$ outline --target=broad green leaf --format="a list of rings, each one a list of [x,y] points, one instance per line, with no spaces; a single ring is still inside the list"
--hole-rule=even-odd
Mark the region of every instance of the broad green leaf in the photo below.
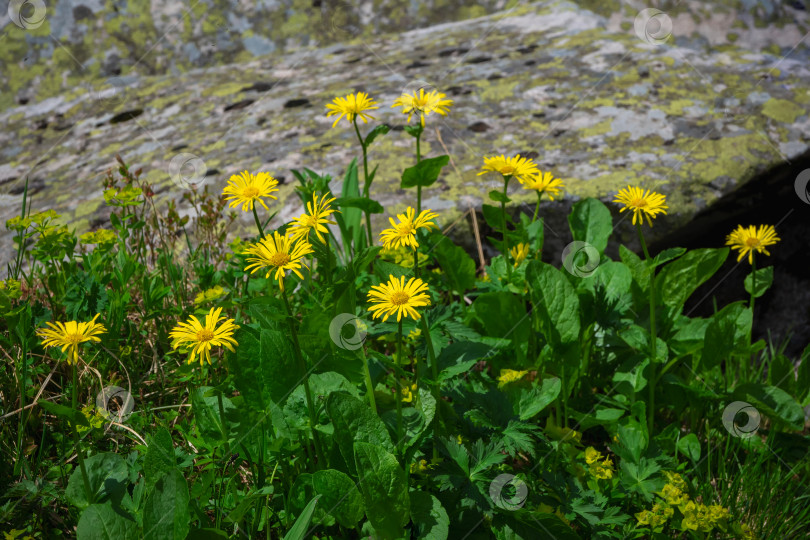
[[[522,519],[523,513],[513,512],[496,513],[492,522],[492,532],[496,540],[580,540],[580,536],[567,524],[554,514],[534,512]]]
[[[355,483],[343,472],[332,469],[328,469],[315,472],[312,476],[312,483],[315,493],[321,496],[319,509],[332,515],[342,526],[353,529],[363,516],[364,510],[362,497]]]
[[[343,208],[358,208],[367,213],[376,214],[384,213],[384,209],[382,205],[373,199],[362,197],[351,197],[349,198],[338,198],[335,202],[336,206]]]
[[[648,440],[647,431],[646,427],[635,420],[630,419],[623,425],[619,426],[618,431],[618,447],[627,450],[631,457],[632,463],[639,463],[641,456],[647,448]]]
[[[729,252],[729,248],[707,248],[690,251],[678,259],[665,265],[656,278],[656,287],[662,301],[666,306],[681,307],[696,289],[713,275],[720,267],[726,259]]]
[[[51,413],[67,420],[70,424],[91,427],[88,420],[81,411],[45,400],[40,400],[36,402],[38,406]]]
[[[296,520],[293,526],[284,537],[284,540],[304,540],[310,525],[315,508],[320,496],[315,496],[305,508]]]
[[[530,290],[531,296],[540,324],[540,328],[547,340],[554,345],[560,345],[574,342],[578,340],[580,331],[579,308],[578,298],[570,282],[561,272],[552,266],[537,260],[531,260],[526,270],[526,277]]]
[[[334,437],[337,441],[341,453],[351,472],[355,472],[354,442],[359,441],[371,443],[393,454],[395,448],[381,419],[370,410],[368,404],[355,397],[343,392],[332,392],[326,400],[326,410],[334,426]]]
[[[672,248],[666,249],[661,252],[654,257],[651,263],[652,267],[656,268],[661,265],[677,258],[687,251],[685,248],[675,247],[677,248]]]
[[[369,147],[378,136],[387,134],[390,130],[390,126],[386,124],[382,124],[377,126],[376,126],[366,135],[364,143],[367,148]]]
[[[128,472],[127,466],[124,460],[120,455],[113,453],[101,453],[86,459],[85,464],[93,503],[102,503],[111,498],[115,502],[119,500],[127,488]],[[77,464],[69,479],[65,494],[68,501],[80,508],[87,508],[91,502],[87,498],[80,468]]]
[[[381,539],[399,539],[403,534],[403,529],[410,519],[410,506],[407,477],[395,457],[379,445],[356,441],[353,449],[358,477],[362,480],[359,484],[363,497],[367,517]]]
[[[450,239],[441,239],[434,247],[432,251],[438,263],[449,279],[455,291],[461,294],[475,286],[476,276],[476,270],[475,263],[472,258],[468,255],[464,249],[456,245]]]
[[[302,373],[296,359],[292,345],[286,335],[280,331],[262,329],[257,335],[255,331],[240,327],[235,336],[239,344],[230,364],[230,368],[234,378],[234,384],[244,399],[244,404],[249,408],[256,411],[266,411],[271,403],[281,403],[301,381]]]
[[[752,322],[751,311],[744,306],[742,302],[736,302],[726,306],[711,318],[706,329],[700,365],[705,369],[710,369],[720,364],[722,360],[731,358],[739,344],[746,344]]]
[[[173,469],[162,477],[156,484],[154,492],[147,497],[143,512],[143,520],[144,540],[184,540],[189,531],[190,514],[189,509],[190,498],[187,483],[181,472],[177,469]]]
[[[388,282],[391,276],[397,279],[405,275],[406,279],[406,283],[413,273],[411,269],[406,268],[396,264],[379,259],[374,262],[374,270],[375,274],[383,283]]]
[[[482,324],[488,336],[504,339],[523,341],[527,339],[530,331],[530,319],[523,298],[511,293],[502,291],[484,293],[477,297],[472,306],[476,317]]]
[[[747,275],[744,280],[745,291],[751,294],[753,290],[753,296],[756,298],[760,297],[771,287],[773,280],[773,266],[757,269],[755,273],[753,271]]]
[[[629,461],[623,460],[619,463],[620,467],[619,480],[624,489],[631,493],[636,493],[642,496],[646,501],[650,502],[654,499],[653,494],[658,491],[663,487],[664,481],[660,478],[653,479],[653,475],[659,471],[661,467],[653,461],[649,461],[642,458],[638,464]]]
[[[93,504],[86,508],[82,513],[77,526],[76,533],[77,540],[134,540],[138,538],[138,524],[120,508],[113,508],[111,502],[104,504]]]
[[[802,430],[804,423],[804,412],[800,405],[788,394],[779,388],[756,383],[746,383],[735,388],[733,394],[737,399],[751,403],[759,412],[768,416],[776,422],[781,423],[794,430]]]
[[[597,285],[603,286],[606,297],[612,300],[616,300],[629,293],[632,281],[632,273],[624,263],[606,260],[600,263],[588,279],[580,281],[590,290],[593,291]]]
[[[690,433],[685,436],[680,438],[677,443],[678,450],[689,458],[695,463],[696,463],[700,460],[701,450],[699,441],[694,433]]]
[[[443,167],[449,163],[449,156],[445,155],[424,159],[416,165],[408,168],[403,172],[401,182],[401,188],[407,188],[419,186],[427,187],[433,184],[437,179]]]
[[[447,540],[449,533],[449,519],[447,513],[437,498],[429,493],[421,491],[410,491],[410,512],[416,533],[418,538],[429,538],[433,540]]]
[[[362,211],[357,208],[347,208],[341,212],[333,214],[338,225],[341,231],[344,249],[348,257],[351,252],[351,246],[354,245],[355,249],[359,249],[365,234],[362,223],[363,215]],[[360,197],[358,174],[357,160],[353,159],[346,171],[341,191],[341,198],[351,198]]]
[[[176,468],[176,461],[172,438],[170,433],[166,428],[161,426],[150,440],[144,457],[143,468],[146,485],[147,490],[152,488],[157,482],[161,478],[167,473]]]
[[[588,198],[574,204],[571,212],[568,217],[569,226],[575,241],[585,242],[595,247],[599,253],[603,253],[613,229],[612,218],[609,210],[603,203],[596,199]]]
[[[511,199],[501,191],[495,190],[491,190],[488,194],[491,199],[496,202],[501,203],[507,203],[511,202]]]
[[[214,390],[210,387],[204,386],[194,389],[191,398],[192,410],[196,422],[196,426],[200,434],[207,443],[213,445],[221,444],[230,434],[231,428],[237,426],[239,422],[239,414],[237,409],[227,397],[222,396],[222,409],[224,413],[224,422],[220,411],[218,397],[214,395],[205,396],[209,391]]]
[[[485,221],[490,228],[497,231],[501,231],[503,227],[502,220],[502,215],[500,207],[493,206],[486,204],[482,204],[482,212]],[[507,224],[513,221],[507,212],[506,217]]]
[[[555,401],[559,395],[561,390],[561,380],[556,377],[543,379],[541,387],[534,386],[530,389],[522,391],[519,400],[519,419],[525,421],[529,420],[544,410],[549,405]]]
[[[794,366],[792,361],[784,355],[780,354],[776,354],[771,360],[768,371],[768,383],[772,386],[778,387],[790,395],[795,395],[795,388],[796,376],[794,370]]]

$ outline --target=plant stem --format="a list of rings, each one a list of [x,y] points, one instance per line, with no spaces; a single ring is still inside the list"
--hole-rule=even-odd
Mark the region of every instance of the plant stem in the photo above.
[[[749,334],[749,344],[752,344],[753,340],[753,323],[755,302],[756,280],[756,272],[755,255],[752,253],[751,265],[752,269],[752,280],[750,297],[749,308],[751,312],[752,320],[751,330]],[[745,380],[748,381],[750,373],[750,359],[755,355],[750,355],[750,357],[746,357],[744,361],[744,366]]]
[[[371,378],[368,361],[362,344],[359,350],[362,361],[365,381],[370,406],[375,415],[377,414],[376,400],[375,399],[373,382]]]
[[[20,395],[20,417],[18,435],[17,460],[14,473],[16,477],[22,470],[24,433],[26,425],[26,391],[27,367],[27,339],[21,339],[21,356]]]
[[[264,236],[263,228],[257,214],[256,206],[254,204],[252,209],[254,218],[256,224],[260,235],[262,239],[265,239],[265,234]]]
[[[431,366],[431,374],[433,379],[432,390],[433,396],[436,401],[436,413],[433,421],[434,425],[433,456],[434,461],[438,458],[438,449],[437,445],[438,437],[438,430],[440,414],[440,403],[441,399],[440,392],[440,384],[438,381],[438,367],[433,346],[426,314],[423,314],[420,319],[423,333],[425,337],[428,352],[428,356]],[[418,386],[418,378],[417,380],[417,388]]]
[[[401,383],[399,383],[398,376],[395,371],[394,377],[397,384],[395,388],[396,392],[395,399],[397,415],[397,443],[396,445],[398,454],[401,456],[402,452],[402,443],[404,438],[403,431],[403,422],[401,400],[402,393],[400,389]],[[396,361],[397,365],[401,365],[402,347],[402,321],[401,318],[398,322],[397,343],[397,356]]]
[[[369,198],[370,186],[368,172],[367,147],[360,133],[356,118],[356,115],[353,120],[353,124],[362,149],[363,159],[364,181],[363,194],[365,198]],[[369,247],[373,246],[373,237],[371,225],[370,213],[366,210],[365,214],[368,236]]]
[[[420,140],[421,138],[422,130],[420,129],[416,137],[416,154],[417,164],[419,164],[421,160]],[[421,211],[422,187],[420,183],[417,187],[417,207],[416,211],[418,215]]]
[[[72,421],[71,424],[76,452],[79,463],[84,486],[86,499],[91,505],[93,502],[93,494],[90,487],[89,478],[87,473],[83,455],[80,448],[77,427]],[[78,380],[77,361],[72,364],[72,410],[77,411],[78,393]]]
[[[506,263],[507,279],[511,280],[511,265],[509,259],[509,243],[507,233],[505,202],[507,195],[507,191],[508,183],[511,177],[512,176],[504,176],[504,185],[503,192],[504,200],[501,200],[502,225],[503,229],[502,231],[504,246],[504,259]]]
[[[303,375],[303,383],[307,404],[310,423],[310,430],[314,441],[316,454],[319,464],[325,466],[324,455],[321,449],[319,438],[315,429],[316,422],[315,413],[315,409],[313,404],[311,391],[308,380],[308,370],[301,351],[300,345],[295,327],[293,314],[287,296],[286,291],[282,291],[281,294],[288,316],[288,323],[293,341],[296,357],[299,364],[299,368]]]
[[[541,202],[542,192],[538,191],[537,192],[537,202],[535,211],[532,219],[532,223],[536,220],[538,215],[540,203]]]
[[[654,415],[654,406],[656,379],[656,359],[657,339],[655,317],[655,269],[651,263],[651,258],[646,245],[643,235],[641,222],[637,222],[637,230],[641,246],[644,252],[650,275],[649,297],[650,301],[650,376],[648,381],[649,387],[648,418],[648,432],[652,434]]]

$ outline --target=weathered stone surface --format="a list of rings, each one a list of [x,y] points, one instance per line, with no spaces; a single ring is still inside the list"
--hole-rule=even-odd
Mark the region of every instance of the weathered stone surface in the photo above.
[[[430,117],[422,151],[429,156],[449,152],[454,163],[425,195],[424,205],[442,212],[445,224],[471,206],[480,205],[501,180],[476,175],[484,156],[503,153],[529,155],[567,182],[566,206],[583,195],[607,199],[628,183],[666,192],[671,214],[655,223],[654,234],[666,233],[767,168],[805,153],[810,145],[810,70],[806,45],[800,43],[808,21],[803,11],[773,13],[774,26],[760,29],[762,18],[702,2],[683,2],[671,10],[672,36],[664,44],[645,43],[632,28],[636,11],[626,6],[601,14],[565,1],[520,6],[484,17],[369,38],[355,37],[351,42],[252,59],[236,53],[238,63],[185,70],[163,65],[166,74],[148,75],[128,73],[110,85],[91,72],[68,89],[42,78],[27,104],[12,106],[0,113],[0,220],[17,214],[20,202],[19,187],[27,175],[38,189],[33,198],[35,209],[53,208],[68,215],[80,229],[86,228],[100,209],[100,177],[118,152],[132,165],[141,166],[163,197],[178,197],[184,186],[171,181],[168,164],[180,152],[200,156],[207,171],[222,171],[206,179],[218,191],[237,170],[266,170],[290,180],[289,169],[307,167],[340,177],[351,159],[360,153],[353,132],[343,124],[333,129],[323,107],[335,96],[363,89],[382,104],[375,117],[396,127],[372,147],[370,160],[379,166],[373,194],[393,213],[414,202],[415,192],[399,190],[399,173],[414,162],[412,139],[396,129],[405,118],[389,106],[402,90],[428,82],[456,101],[448,118]],[[280,219],[288,219],[301,211],[289,180],[282,188]],[[515,201],[532,203],[534,197],[513,185]],[[38,62],[49,78],[60,70]],[[11,239],[3,232],[0,247],[5,253]],[[95,55],[114,51],[87,45]]]

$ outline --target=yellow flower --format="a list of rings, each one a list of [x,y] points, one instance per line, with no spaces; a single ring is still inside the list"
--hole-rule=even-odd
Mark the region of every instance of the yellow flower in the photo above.
[[[709,519],[715,524],[716,524],[729,518],[730,516],[730,511],[726,508],[721,505],[710,505],[708,508]]]
[[[411,340],[415,340],[419,338],[421,335],[421,329],[417,328],[411,330],[408,335],[407,338]]]
[[[484,158],[484,165],[478,175],[486,174],[488,172],[496,172],[505,177],[514,177],[522,184],[528,180],[533,176],[541,173],[531,158],[522,158],[519,154],[514,157],[507,158],[502,154],[501,156],[487,157]]]
[[[336,200],[333,196],[327,200],[327,194],[324,194],[319,202],[317,195],[313,195],[313,202],[307,202],[307,211],[296,218],[293,225],[289,228],[288,232],[296,242],[302,238],[308,240],[310,231],[314,230],[318,238],[322,243],[326,242],[321,233],[329,233],[325,225],[332,224],[333,226],[336,222],[329,220],[328,216],[332,214],[336,211],[331,208],[331,203]]]
[[[78,348],[81,343],[93,341],[98,342],[102,341],[96,336],[106,332],[106,328],[101,323],[95,323],[100,314],[98,314],[89,322],[83,322],[71,321],[66,323],[56,322],[55,324],[50,322],[45,323],[52,328],[36,330],[41,339],[44,347],[61,347],[63,352],[68,349],[68,353],[67,364],[76,364],[78,361]]]
[[[235,325],[233,320],[220,315],[223,308],[211,308],[205,318],[204,327],[194,315],[190,315],[188,321],[178,323],[168,335],[173,339],[172,348],[176,349],[182,345],[190,345],[191,349],[188,364],[193,363],[198,354],[201,366],[204,360],[211,365],[210,354],[211,347],[224,346],[233,352],[234,346],[239,344],[233,337],[233,332],[240,327]],[[221,320],[225,320],[220,327],[216,327]]]
[[[686,483],[680,474],[667,471],[664,471],[663,473],[667,479],[668,483],[681,490],[686,490]]]
[[[741,261],[744,256],[748,254],[749,264],[753,264],[753,259],[754,251],[770,255],[765,247],[776,244],[781,239],[776,236],[775,228],[770,225],[760,225],[758,229],[754,226],[744,227],[738,224],[738,227],[726,237],[726,245],[740,251],[737,261]]]
[[[586,463],[589,465],[595,464],[603,458],[602,454],[593,447],[587,447],[585,451],[585,455]]]
[[[498,387],[501,388],[506,385],[513,382],[521,380],[527,373],[528,375],[528,370],[524,370],[520,371],[509,369],[501,369],[500,374],[498,378]]]
[[[270,277],[271,273],[275,270],[275,277],[279,283],[280,290],[284,291],[283,279],[287,270],[293,271],[299,278],[303,279],[300,269],[302,265],[308,268],[306,264],[302,259],[306,255],[313,253],[311,245],[305,241],[295,241],[287,236],[282,236],[276,230],[271,237],[266,237],[251,245],[246,251],[248,255],[247,262],[252,263],[245,267],[245,271],[251,270],[251,275],[261,268],[267,268],[266,278]]]
[[[224,199],[231,201],[229,207],[234,208],[242,204],[242,211],[253,211],[255,201],[259,203],[267,210],[269,209],[262,199],[265,197],[276,200],[278,198],[271,193],[278,191],[278,181],[267,172],[260,172],[254,175],[245,170],[238,175],[232,175],[228,181],[228,185],[223,190],[223,194],[228,196]]]
[[[670,505],[677,506],[688,503],[689,501],[688,495],[681,489],[672,484],[667,483],[658,494]]]
[[[219,286],[215,286],[200,293],[195,297],[194,302],[195,306],[208,302],[216,300],[226,295],[227,291],[223,287]]]
[[[749,525],[745,524],[740,524],[740,532],[742,536],[743,540],[757,540],[757,536],[754,534]]]
[[[380,239],[383,243],[383,249],[390,250],[402,246],[409,246],[414,249],[418,249],[418,243],[416,240],[416,233],[418,229],[423,228],[430,230],[432,228],[438,228],[436,224],[430,220],[439,216],[430,210],[422,210],[417,217],[415,211],[412,207],[407,207],[405,214],[398,214],[397,217],[400,223],[396,223],[393,218],[389,218],[392,228],[381,231],[380,235]]]
[[[666,215],[668,207],[665,203],[665,196],[656,192],[646,191],[637,187],[629,186],[619,191],[613,202],[624,204],[624,207],[620,209],[620,213],[631,208],[633,215],[632,224],[642,223],[645,216],[650,226],[652,226],[651,218],[655,218],[658,213]]]
[[[523,189],[535,190],[539,193],[548,193],[549,199],[553,201],[555,196],[558,196],[564,186],[561,180],[553,177],[552,173],[548,172],[539,172],[537,175],[528,177],[526,181],[523,185]]]
[[[101,228],[94,231],[85,233],[80,236],[80,241],[85,244],[98,244],[102,245],[111,243],[115,241],[117,237],[116,232]]]
[[[666,522],[674,513],[673,509],[669,506],[656,503],[653,507],[652,511],[646,510],[635,514],[639,525],[645,525],[652,529],[657,529],[663,526]]]
[[[417,390],[417,384],[412,384],[410,385],[405,385],[400,388],[401,394],[401,398],[402,402],[410,403],[413,402],[414,396]]]
[[[589,470],[592,476],[598,479],[611,479],[614,473],[613,464],[609,456],[604,461],[595,463],[589,466]]]
[[[708,532],[712,530],[714,524],[710,516],[709,509],[703,504],[690,501],[680,509],[684,516],[682,523],[683,528],[694,530],[699,530],[702,532]]]
[[[19,299],[22,295],[21,286],[21,282],[12,278],[10,278],[4,281],[0,281],[0,291],[7,297],[11,299]]]
[[[519,266],[522,261],[528,256],[530,245],[525,243],[520,243],[510,249],[510,253],[515,261],[514,264],[515,267]]]
[[[370,98],[368,94],[364,92],[359,92],[355,94],[349,94],[344,98],[338,97],[334,98],[332,103],[325,105],[329,111],[325,116],[339,115],[331,127],[335,127],[344,115],[349,123],[354,123],[357,115],[366,123],[368,119],[374,119],[373,117],[365,113],[365,111],[378,109],[376,102]]]
[[[368,301],[375,304],[368,310],[372,312],[372,317],[376,319],[382,316],[384,321],[396,312],[398,323],[402,318],[403,314],[416,320],[420,319],[420,315],[415,308],[431,305],[428,293],[428,285],[418,278],[410,278],[406,285],[404,275],[398,279],[390,274],[388,283],[383,284],[372,287],[368,294]]]
[[[394,101],[393,108],[402,106],[402,113],[408,115],[407,122],[410,123],[412,115],[417,112],[420,116],[421,122],[421,126],[425,127],[425,115],[435,112],[443,116],[447,115],[447,108],[454,103],[452,100],[443,99],[446,95],[435,90],[431,90],[426,93],[423,87],[411,94],[404,93]]]

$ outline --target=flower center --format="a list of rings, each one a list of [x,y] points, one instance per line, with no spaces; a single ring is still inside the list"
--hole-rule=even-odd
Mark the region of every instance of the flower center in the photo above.
[[[206,328],[203,328],[197,332],[196,337],[197,341],[206,342],[212,340],[214,336],[214,332]]]
[[[745,244],[750,248],[755,248],[760,247],[761,243],[759,239],[755,237],[750,237],[745,240]]]
[[[317,227],[317,218],[314,216],[307,214],[303,216],[301,220],[301,224],[306,227],[313,228]]]
[[[408,302],[409,298],[408,294],[402,291],[397,291],[392,294],[390,299],[391,303],[397,306],[403,305]]]
[[[511,175],[515,172],[515,168],[511,165],[505,165],[500,168],[500,173],[503,175]]]
[[[412,223],[405,223],[397,226],[397,231],[400,237],[404,237],[416,234],[416,229]]]
[[[287,264],[291,261],[289,254],[282,252],[277,252],[270,257],[269,260],[272,266],[279,267],[285,266]]]
[[[248,186],[244,188],[243,193],[243,197],[248,198],[257,198],[260,194],[260,193],[259,189],[254,186]]]
[[[634,207],[635,208],[643,208],[647,206],[649,202],[645,199],[641,198],[636,198],[638,199],[634,199],[630,202],[630,206]]]
[[[429,101],[429,100],[428,96],[422,97],[424,98],[417,97],[413,100],[414,108],[419,110],[423,110],[427,105]]]
[[[82,342],[83,336],[82,334],[74,333],[69,333],[71,334],[66,334],[64,335],[64,339],[65,341],[70,343],[71,344],[77,344]]]

